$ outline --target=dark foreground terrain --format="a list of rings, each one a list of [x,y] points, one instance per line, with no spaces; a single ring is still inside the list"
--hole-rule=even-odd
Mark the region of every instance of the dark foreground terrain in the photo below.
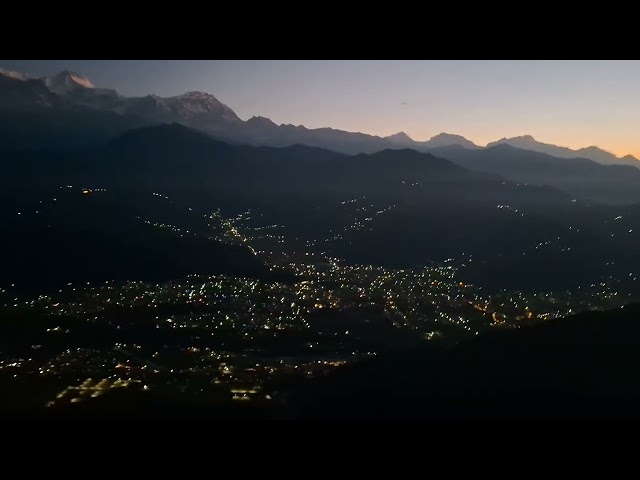
[[[364,419],[387,418],[422,419],[578,419],[639,418],[640,385],[637,380],[640,369],[640,322],[640,306],[634,305],[616,311],[592,312],[518,329],[489,332],[451,348],[441,350],[424,348],[385,357],[379,357],[366,364],[356,365],[316,384],[302,392],[299,397],[301,415],[316,418],[357,418]]]
[[[400,353],[389,353],[345,367],[323,377],[286,389],[276,401],[263,403],[220,401],[212,403],[192,395],[168,396],[138,389],[123,389],[74,405],[25,411],[15,418],[78,419],[82,418],[167,419],[392,419],[448,420],[469,419],[640,419],[640,335],[640,305],[632,305],[622,309],[603,312],[593,312],[509,330],[494,330],[452,346],[427,345]]]

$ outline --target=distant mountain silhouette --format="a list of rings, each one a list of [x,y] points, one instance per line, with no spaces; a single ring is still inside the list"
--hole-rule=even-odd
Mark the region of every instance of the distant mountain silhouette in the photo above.
[[[577,197],[599,202],[620,204],[640,202],[640,169],[622,165],[604,165],[585,158],[560,158],[543,153],[515,147],[507,143],[503,143],[488,148],[474,150],[452,147],[444,147],[431,150],[434,154],[450,159],[467,168],[500,175],[512,181],[537,185],[548,185],[568,192]]]
[[[512,330],[499,330],[488,332],[449,348],[427,345],[414,351],[383,355],[339,371],[328,377],[319,379],[310,387],[292,395],[289,400],[299,406],[299,413],[302,418],[396,419],[587,419],[640,418],[640,385],[634,379],[640,375],[640,306],[633,305],[617,310],[587,313]]]
[[[465,138],[459,135],[445,133],[441,133],[432,137],[430,140],[422,142],[412,140],[405,132],[401,132],[384,138],[389,141],[395,146],[410,148],[421,150],[449,146],[457,146],[465,148],[474,149],[482,148]]]
[[[405,132],[398,132],[398,133],[385,137],[384,138],[394,145],[398,145],[404,147],[410,146],[414,144],[414,140],[409,137]]]
[[[37,171],[38,178],[56,185],[66,182],[110,183],[119,185],[143,182],[148,185],[176,185],[208,187],[240,192],[251,186],[252,191],[309,192],[350,192],[355,191],[389,193],[408,190],[412,184],[426,186],[446,183],[450,196],[470,183],[489,186],[501,182],[500,177],[467,169],[443,158],[410,149],[387,149],[371,154],[345,155],[321,148],[298,145],[287,147],[261,147],[232,144],[180,124],[173,124],[132,129],[105,145],[68,158],[64,164],[48,161],[39,161],[42,155],[35,153],[29,156],[6,153],[5,180],[11,184],[11,175],[19,175],[25,179]]]
[[[587,158],[600,163],[608,165],[613,164],[621,164],[628,165],[640,168],[640,161],[633,156],[629,155],[619,158],[611,153],[594,146],[587,147],[575,150],[566,147],[562,147],[537,141],[530,135],[509,138],[503,138],[497,141],[487,144],[487,148],[502,144],[507,144],[517,148],[539,152],[561,158]]]
[[[348,229],[339,242],[331,243],[331,253],[349,262],[404,268],[471,254],[475,260],[465,267],[465,279],[494,288],[520,288],[534,291],[582,286],[591,279],[616,274],[626,278],[640,267],[638,256],[633,255],[640,230],[640,213],[636,207],[587,206],[581,198],[553,187],[518,184],[491,172],[474,170],[473,160],[490,163],[495,156],[491,151],[505,151],[501,161],[525,165],[524,173],[545,169],[544,162],[566,162],[569,168],[585,168],[590,183],[599,171],[634,170],[623,166],[602,166],[585,159],[577,161],[559,159],[503,145],[492,149],[469,150],[459,146],[447,147],[450,151],[471,155],[467,168],[454,154],[430,154],[408,149],[389,149],[370,154],[348,155],[310,146],[273,147],[232,144],[179,124],[135,128],[102,147],[56,152],[4,149],[0,166],[0,190],[8,220],[15,219],[15,201],[67,185],[98,186],[123,192],[123,198],[157,191],[211,211],[225,206],[235,212],[240,208],[262,209],[267,217],[291,229],[291,235],[313,240],[351,222],[350,208],[338,208],[345,200],[358,198],[386,211],[359,229]],[[535,246],[561,237],[562,241],[538,250]],[[592,193],[597,185],[586,183]],[[612,221],[622,215],[624,220]]]
[[[302,145],[287,147],[261,147],[231,144],[212,137],[200,131],[177,124],[139,128],[127,132],[96,153],[100,159],[96,164],[96,178],[102,175],[115,180],[131,181],[133,175],[144,175],[145,181],[217,185],[221,188],[230,189],[235,185],[252,186],[258,190],[348,191],[354,188],[370,191],[391,191],[407,188],[402,182],[486,181],[487,175],[470,171],[442,158],[409,149],[389,149],[370,154],[349,156],[324,149]]]
[[[424,148],[435,148],[447,146],[460,146],[469,149],[476,149],[483,148],[459,135],[445,133],[441,133],[436,135],[426,142],[417,142],[416,146]]]
[[[278,127],[278,125],[274,123],[271,119],[265,117],[259,116],[254,116],[245,122],[247,126],[257,129],[273,129]]]
[[[35,107],[50,109],[57,112],[79,107],[136,118],[147,124],[179,123],[209,132],[227,140],[255,145],[283,147],[300,144],[328,149],[347,154],[370,153],[391,148],[410,148],[421,151],[444,147],[459,146],[469,149],[483,149],[460,135],[441,133],[424,142],[415,141],[403,132],[386,137],[350,132],[329,128],[309,129],[301,125],[277,124],[265,117],[253,117],[246,121],[241,120],[233,110],[208,93],[195,91],[171,97],[148,95],[144,97],[123,97],[114,90],[105,88],[96,88],[89,79],[77,73],[65,71],[51,77],[33,78],[25,74],[0,69],[0,111],[7,109],[14,111],[31,110]],[[530,135],[491,142],[488,147],[504,143],[524,149],[546,153],[562,158],[586,157],[603,164],[625,164],[640,168],[639,161],[630,155],[620,158],[594,146],[576,150],[537,142]],[[22,147],[32,147],[43,143],[38,130],[22,136]],[[42,118],[36,120],[41,124],[45,120],[55,127],[52,116],[44,114],[37,110]],[[69,131],[66,135],[84,144],[80,133]]]

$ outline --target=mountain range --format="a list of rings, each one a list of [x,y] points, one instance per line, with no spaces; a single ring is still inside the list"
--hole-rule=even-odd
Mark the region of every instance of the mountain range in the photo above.
[[[70,145],[84,145],[84,138],[78,143],[76,133],[83,130],[80,119],[67,120],[69,115],[93,115],[92,139],[103,142],[132,127],[168,123],[178,123],[204,131],[221,139],[247,144],[283,147],[298,144],[324,148],[345,154],[373,153],[384,149],[409,148],[425,152],[444,147],[459,146],[469,150],[480,150],[502,144],[563,158],[586,158],[605,165],[615,164],[630,165],[640,168],[640,162],[633,156],[618,157],[600,148],[592,146],[576,150],[539,142],[529,135],[501,139],[482,147],[459,135],[442,133],[422,142],[413,140],[404,131],[385,137],[328,128],[309,129],[301,125],[277,124],[268,118],[256,116],[244,121],[229,107],[208,93],[195,91],[172,97],[149,95],[142,97],[124,97],[112,89],[96,87],[88,78],[74,72],[64,71],[52,77],[35,78],[24,73],[0,69],[0,144],[16,147],[40,146],[38,135],[47,130],[46,125],[51,124],[56,128],[56,136]],[[15,115],[20,112],[24,121],[11,128],[11,120],[3,121],[3,114]],[[38,132],[31,132],[30,125],[44,124]],[[29,133],[16,136],[15,132],[21,129]],[[58,113],[63,120],[53,118],[52,112]],[[96,121],[96,114],[105,116]],[[121,121],[127,128],[118,128]]]
[[[602,164],[620,164],[638,166],[638,159],[630,155],[618,157],[596,146],[591,146],[575,150],[565,147],[558,146],[537,141],[530,135],[508,138],[503,138],[497,141],[487,144],[487,148],[498,145],[505,144],[521,149],[534,151],[561,158],[586,158]]]
[[[0,70],[0,219],[6,233],[0,237],[1,360],[30,358],[29,363],[0,377],[4,390],[17,392],[0,400],[0,412],[44,403],[72,381],[128,365],[131,354],[112,345],[135,345],[141,356],[131,363],[133,375],[163,348],[154,385],[139,392],[116,388],[126,397],[100,396],[97,404],[80,401],[80,412],[127,412],[134,416],[198,415],[218,392],[203,390],[221,370],[201,370],[212,348],[241,359],[240,370],[256,361],[313,362],[312,358],[346,358],[349,364],[326,375],[269,376],[259,392],[281,398],[285,416],[312,419],[445,419],[636,418],[640,389],[631,379],[640,374],[640,304],[556,320],[535,320],[574,312],[571,308],[600,309],[638,300],[640,221],[640,167],[633,156],[618,158],[594,146],[578,150],[538,142],[530,136],[504,138],[483,147],[449,132],[419,143],[403,132],[383,137],[332,129],[280,124],[260,115],[244,120],[209,93],[191,92],[171,97],[125,97],[72,71],[40,79],[18,72]],[[41,358],[45,369],[61,366],[47,375],[33,367]],[[240,414],[221,409],[212,414],[226,419]],[[69,307],[51,312],[63,297],[70,299]],[[184,352],[197,363],[193,369],[176,352]],[[351,360],[363,352],[376,353],[360,363]],[[157,295],[147,282],[164,284]],[[416,344],[426,334],[432,341]],[[82,353],[70,358],[63,351]],[[204,357],[193,356],[202,347]]]
[[[453,145],[429,150],[432,154],[446,158],[466,168],[502,176],[514,182],[536,185],[547,185],[570,193],[576,197],[607,204],[622,204],[637,203],[640,199],[638,195],[638,186],[640,182],[640,170],[632,166],[615,164],[604,164],[585,158],[562,158],[546,153],[514,146],[504,141],[485,148],[472,150]]]
[[[349,155],[304,145],[285,147],[252,146],[221,141],[188,126],[173,124],[131,129],[102,146],[72,150],[0,149],[0,215],[8,232],[24,232],[4,239],[7,277],[31,278],[47,264],[47,271],[66,276],[69,269],[48,260],[70,258],[75,251],[64,246],[73,245],[79,231],[86,232],[87,221],[67,209],[50,222],[40,202],[45,198],[60,200],[62,186],[106,188],[115,212],[136,210],[141,201],[155,191],[198,209],[202,213],[223,209],[234,215],[248,209],[260,210],[262,220],[281,227],[288,237],[310,242],[330,232],[342,232],[325,246],[329,254],[353,264],[403,268],[469,256],[464,275],[470,282],[497,289],[510,288],[533,291],[588,287],[594,278],[628,278],[631,286],[634,272],[640,271],[640,259],[633,254],[640,234],[640,214],[637,188],[640,172],[629,166],[601,165],[586,159],[562,159],[505,145],[473,150],[459,146],[441,147],[439,155],[405,148],[386,149],[370,154]],[[131,276],[147,279],[177,271],[163,268],[165,256],[147,258]],[[133,227],[113,215],[97,222],[96,235],[102,235],[99,225],[106,224],[108,238]],[[363,218],[351,229],[353,207],[344,207],[346,200],[365,200],[366,207],[377,213]],[[87,252],[99,252],[103,259],[117,258],[116,244],[93,243]],[[113,278],[112,260],[91,264],[96,277]],[[547,183],[517,182],[510,179],[538,175],[546,170]],[[164,213],[152,206],[138,217],[163,217]],[[35,248],[33,241],[40,245],[38,260],[27,263]],[[142,232],[138,242],[154,244],[154,238]],[[88,253],[75,264],[80,274]],[[170,236],[157,241],[169,250]],[[564,188],[550,186],[555,176]],[[191,255],[180,268],[193,264]],[[197,227],[190,222],[185,228],[193,232]],[[513,167],[502,174],[500,165]],[[57,223],[63,230],[49,230]]]

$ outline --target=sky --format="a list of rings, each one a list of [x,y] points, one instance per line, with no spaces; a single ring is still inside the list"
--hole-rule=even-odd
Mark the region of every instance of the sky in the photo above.
[[[619,155],[632,154],[640,159],[640,61],[507,61],[406,61],[402,60],[382,61],[250,61],[68,60],[18,61],[0,60],[0,67],[40,76],[51,75],[67,68],[88,77],[96,86],[114,88],[124,96],[138,96],[154,93],[165,97],[196,90],[208,92],[230,107],[244,120],[256,115],[268,117],[277,123],[300,124],[310,128],[329,127],[384,136],[403,131],[416,140],[426,140],[441,132],[460,134],[480,145],[506,137],[531,135],[539,141],[575,148],[595,145]]]

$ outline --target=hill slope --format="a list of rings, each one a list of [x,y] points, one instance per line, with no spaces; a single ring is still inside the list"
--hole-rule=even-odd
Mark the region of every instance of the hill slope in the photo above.
[[[595,146],[591,146],[574,150],[567,147],[558,146],[537,141],[530,135],[518,136],[520,137],[504,138],[497,141],[488,143],[486,147],[489,148],[499,145],[509,145],[518,148],[543,153],[560,158],[587,158],[596,162],[607,165],[627,165],[640,168],[640,161],[631,155],[627,155],[620,158],[609,152]]]
[[[501,175],[515,182],[551,186],[568,192],[576,197],[609,204],[624,204],[640,202],[640,170],[634,167],[621,165],[603,165],[586,158],[560,158],[544,153],[514,147],[508,144],[500,144],[484,149],[471,150],[457,147],[444,147],[431,150],[435,155],[447,158],[469,169]]]
[[[450,349],[425,346],[415,351],[380,357],[337,373],[332,377],[320,380],[308,390],[293,397],[301,403],[301,417],[374,419],[389,418],[420,419],[577,418],[639,418],[640,383],[635,380],[640,373],[640,306],[634,305],[619,310],[587,313],[538,325],[484,334]]]

